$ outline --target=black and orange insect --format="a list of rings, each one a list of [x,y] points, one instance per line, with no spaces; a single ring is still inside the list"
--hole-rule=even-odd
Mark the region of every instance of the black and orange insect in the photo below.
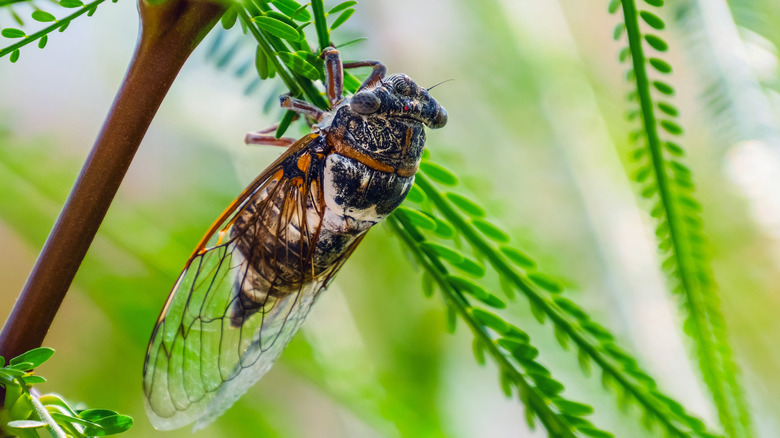
[[[311,133],[297,141],[289,138],[274,139],[269,130],[248,134],[247,143],[287,146],[287,150],[254,180],[211,226],[186,264],[165,305],[152,334],[144,366],[143,383],[149,417],[157,429],[172,429],[197,421],[196,427],[206,425],[228,408],[268,371],[304,320],[316,300],[371,227],[380,222],[402,202],[412,185],[425,143],[424,127],[441,128],[447,123],[447,112],[427,92],[403,73],[385,77],[385,66],[375,61],[342,64],[337,49],[329,48],[322,53],[325,63],[325,89],[331,108],[327,112],[292,97],[281,97],[282,106],[316,121]],[[343,68],[372,67],[372,72],[354,95],[343,98]]]

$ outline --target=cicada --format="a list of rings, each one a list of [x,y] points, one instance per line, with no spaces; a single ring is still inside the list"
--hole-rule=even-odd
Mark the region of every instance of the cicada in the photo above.
[[[267,372],[304,321],[315,301],[370,229],[397,208],[411,188],[425,143],[424,127],[439,128],[447,123],[447,113],[428,92],[402,73],[385,77],[386,67],[375,60],[342,64],[338,50],[330,48],[323,51],[325,71],[325,93],[331,109],[324,111],[287,95],[281,98],[281,106],[313,120],[312,131],[299,140],[272,137],[269,130],[247,134],[248,143],[286,146],[287,150],[264,171],[225,210],[206,233],[187,262],[165,304],[151,336],[143,371],[143,386],[149,418],[157,429],[173,429],[197,421],[196,429],[214,420]],[[343,97],[343,68],[372,67],[371,73],[352,97]]]

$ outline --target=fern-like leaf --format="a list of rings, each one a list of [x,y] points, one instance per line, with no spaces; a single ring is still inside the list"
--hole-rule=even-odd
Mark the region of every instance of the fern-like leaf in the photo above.
[[[656,33],[665,27],[665,22],[653,11],[646,9],[638,10],[634,0],[621,0],[632,67],[630,77],[637,89],[629,96],[638,99],[642,126],[636,139],[639,143],[635,157],[636,169],[633,176],[643,195],[651,201],[651,216],[656,219],[659,247],[664,256],[663,268],[667,272],[671,288],[679,297],[685,311],[685,331],[693,339],[700,368],[706,384],[713,396],[721,422],[728,436],[746,438],[752,435],[746,402],[737,378],[737,371],[726,336],[724,318],[719,309],[719,302],[709,261],[700,213],[701,205],[694,199],[691,171],[673,155],[682,148],[672,139],[682,134],[682,128],[676,120],[677,110],[669,103],[658,105],[674,93],[674,88],[662,78],[671,72],[671,66],[661,59],[646,55],[645,45],[668,47]],[[650,29],[646,33],[656,44],[649,43],[640,29],[640,20]],[[659,8],[664,2],[648,3]]]
[[[561,295],[563,288],[555,279],[537,270],[535,262],[526,254],[503,241],[502,232],[474,226],[475,221],[481,221],[479,214],[484,210],[471,200],[466,208],[463,201],[452,202],[455,196],[442,194],[429,179],[452,186],[451,172],[425,158],[416,177],[415,185],[423,194],[421,205],[431,204],[444,221],[450,224],[457,234],[470,244],[478,258],[486,260],[510,288],[519,292],[527,298],[532,312],[541,324],[548,319],[552,322],[556,337],[562,346],[574,345],[584,374],[591,372],[584,363],[599,368],[606,388],[612,391],[616,396],[639,407],[648,428],[655,424],[660,425],[670,437],[716,437],[705,428],[702,421],[689,413],[678,403],[658,389],[654,380],[640,367],[635,359],[616,344],[614,335],[601,325],[591,319],[587,312],[577,304]],[[464,217],[458,210],[473,214],[468,218]]]
[[[579,436],[595,436],[609,438],[612,434],[597,428],[589,421],[583,417],[592,413],[593,409],[587,405],[569,400],[561,396],[564,386],[554,378],[546,368],[535,360],[538,352],[531,344],[528,335],[520,329],[493,313],[471,304],[466,295],[473,295],[479,300],[490,304],[492,300],[485,300],[485,295],[493,296],[484,291],[474,295],[476,285],[457,276],[450,275],[442,260],[441,252],[426,249],[426,238],[402,210],[388,218],[389,224],[411,252],[416,260],[432,278],[441,291],[446,305],[468,325],[474,335],[474,350],[478,362],[484,363],[486,354],[490,356],[498,367],[502,388],[508,397],[513,396],[515,389],[519,398],[526,407],[527,418],[531,426],[535,418],[541,422],[551,437],[572,438]]]

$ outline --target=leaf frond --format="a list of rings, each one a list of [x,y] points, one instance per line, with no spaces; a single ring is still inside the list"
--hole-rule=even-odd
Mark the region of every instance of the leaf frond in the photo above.
[[[51,22],[52,24],[29,35],[22,28],[10,27],[5,27],[0,30],[0,35],[5,39],[18,41],[5,47],[0,48],[0,58],[10,54],[9,60],[13,63],[19,60],[21,48],[38,40],[38,47],[43,49],[47,43],[49,34],[55,31],[63,32],[75,19],[83,15],[92,16],[96,11],[98,6],[107,0],[95,0],[86,4],[79,0],[60,0],[58,4],[63,9],[75,9],[75,12],[58,19],[52,14],[34,7],[30,17],[36,22],[43,23]],[[18,3],[26,3],[32,5],[31,0],[0,0],[0,8],[7,8],[16,20],[20,27],[27,27],[21,18],[11,6]],[[112,0],[114,3],[119,0]]]
[[[669,104],[659,105],[675,93],[674,87],[662,78],[671,72],[671,65],[646,55],[644,44],[650,45],[640,29],[640,22],[653,29],[654,34],[665,27],[665,22],[655,13],[645,9],[639,10],[633,0],[621,0],[632,67],[630,76],[641,115],[641,129],[636,139],[636,148],[643,151],[634,162],[633,178],[650,206],[650,214],[656,221],[656,234],[670,288],[679,298],[685,313],[685,331],[694,342],[699,364],[704,380],[712,395],[719,413],[720,420],[728,436],[751,437],[752,433],[742,388],[737,381],[737,367],[731,355],[713,276],[711,271],[707,245],[701,218],[701,205],[694,197],[694,186],[690,169],[682,163],[673,151],[681,152],[682,148],[675,142],[675,138],[683,133],[675,108]]]

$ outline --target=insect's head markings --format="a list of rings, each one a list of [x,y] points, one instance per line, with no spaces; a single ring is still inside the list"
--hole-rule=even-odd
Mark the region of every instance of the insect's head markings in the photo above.
[[[364,116],[372,115],[378,117],[397,117],[413,119],[433,129],[440,128],[447,124],[447,112],[428,92],[428,90],[418,85],[408,76],[404,74],[393,74],[383,80],[375,87],[359,91],[350,100],[350,106],[353,111]]]

